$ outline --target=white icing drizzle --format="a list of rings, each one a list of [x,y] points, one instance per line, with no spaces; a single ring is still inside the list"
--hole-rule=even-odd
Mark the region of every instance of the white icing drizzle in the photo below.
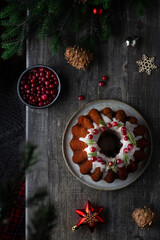
[[[112,126],[110,129],[116,132],[120,137],[120,141],[122,144],[122,146],[119,152],[116,156],[115,158],[110,158],[100,152],[100,148],[97,144],[97,142],[102,132],[100,130],[103,125],[101,123],[99,126],[94,122],[93,121],[94,128],[88,129],[89,134],[88,133],[85,138],[79,138],[79,140],[84,142],[89,146],[83,150],[86,151],[88,156],[88,160],[91,160],[92,156],[92,154],[90,148],[94,146],[97,150],[93,153],[97,155],[97,157],[101,157],[105,163],[106,164],[102,164],[102,163],[97,161],[93,162],[92,163],[92,168],[91,173],[93,173],[97,167],[101,167],[100,168],[103,173],[103,178],[102,176],[103,180],[107,174],[107,173],[110,168],[114,171],[117,172],[117,168],[119,167],[123,167],[125,165],[129,165],[130,161],[130,159],[135,160],[133,156],[135,151],[137,151],[141,149],[135,146],[137,145],[133,145],[133,149],[131,150],[126,154],[124,154],[123,150],[128,147],[128,144],[131,144],[130,140],[124,140],[124,136],[122,134],[121,129],[124,125],[124,123],[119,121],[115,118],[112,120],[103,114],[101,112],[101,116],[105,124],[110,123],[117,122],[119,126]],[[142,138],[142,136],[134,137],[133,130],[134,132],[135,127],[137,127],[137,124],[133,124],[127,121],[126,120],[125,126],[128,132],[132,135],[135,142],[141,138]],[[123,162],[120,164],[116,164],[111,167],[107,164],[110,162],[113,162],[113,164],[116,160],[114,159],[121,159]],[[92,140],[88,138],[88,135],[90,135],[91,133],[93,136]],[[94,134],[93,131],[95,129],[99,130],[97,134]],[[125,162],[125,155],[128,160],[126,161]]]

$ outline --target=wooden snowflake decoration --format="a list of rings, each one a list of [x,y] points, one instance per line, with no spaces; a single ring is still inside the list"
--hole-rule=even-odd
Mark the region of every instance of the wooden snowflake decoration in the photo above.
[[[157,69],[157,67],[154,63],[154,59],[156,58],[152,57],[147,57],[144,53],[142,56],[142,59],[135,62],[138,64],[139,68],[139,73],[144,72],[146,72],[147,75],[150,75],[152,70]]]

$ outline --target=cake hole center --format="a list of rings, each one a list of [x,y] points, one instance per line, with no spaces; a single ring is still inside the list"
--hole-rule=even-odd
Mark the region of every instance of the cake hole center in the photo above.
[[[101,134],[99,138],[97,143],[101,150],[99,151],[108,157],[112,157],[114,158],[119,152],[122,146],[122,143],[120,142],[121,138],[120,139],[120,134],[112,130],[108,129],[106,131]]]

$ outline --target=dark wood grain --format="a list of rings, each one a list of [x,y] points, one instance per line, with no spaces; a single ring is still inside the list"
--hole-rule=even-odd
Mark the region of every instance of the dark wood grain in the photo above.
[[[36,190],[38,186],[46,186],[49,191],[51,202],[55,203],[58,217],[56,226],[53,231],[52,235],[52,239],[59,240],[92,240],[116,240],[126,240],[133,239],[138,236],[145,240],[160,240],[159,217],[156,225],[149,231],[140,230],[136,225],[131,218],[132,211],[137,207],[146,205],[152,207],[156,212],[160,214],[160,207],[159,203],[160,193],[160,165],[159,161],[160,151],[159,145],[160,139],[159,129],[160,125],[160,70],[155,70],[150,77],[145,74],[139,74],[136,60],[140,59],[143,53],[149,56],[156,56],[156,65],[160,66],[160,5],[154,9],[143,18],[139,20],[136,14],[128,10],[122,21],[121,31],[115,36],[111,37],[107,43],[97,47],[97,54],[93,63],[88,71],[84,72],[76,70],[66,63],[62,53],[54,56],[51,53],[49,47],[49,41],[39,42],[35,35],[28,41],[27,52],[28,67],[35,64],[45,64],[51,67],[57,71],[60,77],[62,85],[62,90],[60,96],[53,106],[47,109],[42,110],[26,109],[27,115],[27,139],[38,146],[40,152],[39,157],[40,161],[31,174],[27,176],[28,186],[27,190],[29,195]],[[62,154],[62,136],[66,125],[72,114],[85,104],[98,99],[113,99],[120,100],[131,105],[139,111],[147,121],[150,126],[153,138],[154,146],[153,153],[150,165],[141,177],[133,184],[121,190],[110,192],[98,191],[85,186],[72,175],[65,164]],[[72,226],[79,222],[79,218],[75,211],[76,208],[84,208],[87,200],[98,206],[103,205],[104,209],[103,215],[106,220],[106,224],[98,226],[92,235],[86,227],[82,229],[74,232],[71,231]],[[124,43],[124,39],[131,35],[137,35],[141,37],[138,47],[133,48],[127,48]],[[98,87],[98,83],[103,75],[109,76],[106,86],[102,88]],[[86,97],[86,101],[78,102],[78,94],[84,94]]]

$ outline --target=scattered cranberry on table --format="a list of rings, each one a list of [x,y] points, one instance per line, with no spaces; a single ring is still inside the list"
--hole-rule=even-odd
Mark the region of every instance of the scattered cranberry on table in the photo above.
[[[107,76],[103,76],[102,79],[104,81],[108,80],[107,79]]]
[[[36,67],[32,69],[27,71],[23,76],[20,82],[19,90],[22,98],[25,102],[33,106],[41,107],[44,106],[49,105],[56,97],[58,93],[58,88],[59,82],[56,75],[50,70],[45,67]]]
[[[103,87],[105,84],[103,81],[100,81],[99,84],[99,86]]]
[[[78,96],[79,101],[83,101],[84,100],[84,96],[83,95],[79,95],[79,98]]]

